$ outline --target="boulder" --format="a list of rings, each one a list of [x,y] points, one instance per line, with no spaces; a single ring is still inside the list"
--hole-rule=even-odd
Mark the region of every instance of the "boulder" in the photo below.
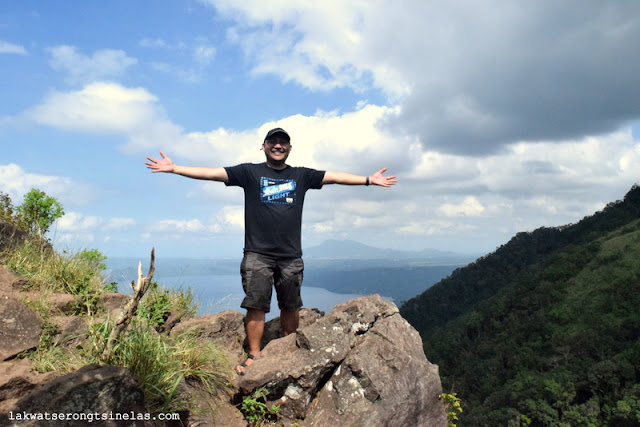
[[[85,342],[88,328],[85,318],[74,316],[55,316],[51,318],[52,323],[58,326],[59,332],[54,339],[54,344],[57,345],[69,348],[73,348]]]
[[[39,316],[20,301],[5,295],[0,297],[0,360],[7,360],[14,357],[21,352],[37,347],[39,343],[40,336],[42,332],[42,321]]]
[[[230,310],[226,310],[215,314],[201,316],[189,319],[179,323],[171,330],[170,336],[175,336],[179,334],[187,332],[195,334],[202,340],[211,341],[227,354],[231,363],[236,363],[242,357],[243,349],[243,344],[246,337],[243,320],[244,316],[238,312]]]
[[[13,296],[17,291],[13,284],[19,280],[19,278],[12,271],[4,267],[0,267],[0,296]]]
[[[143,392],[127,368],[105,365],[91,364],[71,373],[55,379],[38,388],[19,400],[8,416],[15,419],[23,414],[50,414],[70,414],[73,418],[60,422],[44,422],[19,420],[21,426],[51,425],[80,426],[90,425],[98,419],[101,420],[96,425],[110,425],[152,426],[151,420],[144,420],[145,416],[150,418],[145,406]],[[127,417],[128,421],[116,421],[118,417],[122,418]],[[108,417],[104,421],[97,417]],[[133,423],[131,418],[137,419]]]
[[[405,425],[420,426],[445,426],[447,422],[443,404],[439,398],[442,390],[437,367],[426,360],[419,334],[401,317],[395,304],[374,295],[352,300],[337,306],[327,315],[311,325],[301,328],[294,334],[270,342],[236,383],[239,393],[236,397],[237,403],[261,387],[267,388],[271,402],[280,405],[280,415],[291,422],[297,422],[304,426],[363,425],[372,426]]]
[[[40,385],[50,380],[57,375],[50,373],[41,374],[32,370],[32,364],[30,360],[26,359],[15,359],[10,361],[0,363],[0,412],[5,412],[12,408],[16,401]]]
[[[429,363],[422,352],[422,342],[416,331],[398,315],[378,320],[369,332],[361,337],[332,375],[311,404],[305,416],[305,426],[354,425],[379,426],[446,426],[445,410],[439,397],[442,391],[437,366]]]
[[[275,339],[282,338],[284,335],[281,326],[279,316],[265,323],[265,327],[261,344],[263,348],[271,341]],[[299,329],[311,325],[319,319],[324,316],[325,313],[315,308],[307,309],[309,308],[304,308],[299,311],[300,318],[299,325]]]
[[[128,295],[116,292],[104,292],[99,297],[99,305],[104,306],[105,312],[109,313],[114,310],[122,308],[127,302],[131,298]]]

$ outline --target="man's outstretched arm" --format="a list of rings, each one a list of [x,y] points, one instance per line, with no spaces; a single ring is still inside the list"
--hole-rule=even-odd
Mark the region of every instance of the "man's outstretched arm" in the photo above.
[[[388,168],[384,168],[368,177],[350,174],[350,173],[326,171],[321,184],[331,184],[354,185],[366,185],[368,184],[389,187],[397,183],[396,176],[384,176],[383,174]]]
[[[228,182],[229,179],[225,168],[221,167],[216,168],[200,167],[193,167],[176,165],[164,152],[160,151],[162,158],[163,159],[159,160],[149,157],[147,157],[148,162],[145,163],[148,169],[155,173],[158,172],[172,173],[194,179],[209,180],[224,182]]]

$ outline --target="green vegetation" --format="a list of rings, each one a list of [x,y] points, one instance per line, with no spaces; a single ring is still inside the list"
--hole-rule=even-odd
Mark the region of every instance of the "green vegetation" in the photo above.
[[[56,220],[64,215],[64,210],[62,204],[56,199],[37,189],[32,189],[25,195],[21,205],[14,207],[10,198],[6,193],[0,192],[0,218],[14,224],[19,228],[41,236],[45,235]]]
[[[191,289],[182,290],[168,289],[160,287],[157,282],[151,282],[149,289],[138,308],[137,317],[146,320],[150,327],[157,328],[165,322],[171,313],[179,318],[193,317],[198,311],[198,307]]]
[[[609,204],[604,210],[573,225],[556,228],[543,228],[530,233],[520,233],[493,253],[458,271],[401,307],[401,314],[420,331],[428,358],[439,365],[444,387],[455,390],[465,403],[465,413],[460,415],[460,425],[477,426],[632,426],[640,423],[640,258],[640,188],[634,186],[622,201]]]
[[[87,250],[74,254],[65,253],[59,254],[49,245],[38,238],[31,238],[22,244],[6,250],[2,257],[3,264],[27,280],[22,290],[40,291],[46,293],[56,292],[67,293],[78,296],[75,313],[91,315],[96,312],[98,299],[104,288],[104,282],[99,268],[91,261],[86,259]],[[92,252],[99,253],[95,248]]]
[[[189,409],[191,397],[180,392],[179,385],[184,381],[200,392],[215,394],[227,381],[222,373],[230,369],[226,360],[220,351],[211,343],[196,343],[197,337],[186,333],[173,337],[156,333],[144,319],[137,318],[126,331],[107,360],[100,358],[113,324],[109,320],[93,325],[90,331],[90,345],[83,355],[83,362],[88,363],[105,363],[118,366],[125,366],[129,368],[144,392],[146,401],[152,412],[177,412]]]
[[[166,290],[154,282],[147,293],[142,299],[137,313],[128,329],[123,333],[107,360],[103,359],[104,349],[114,322],[99,303],[104,292],[115,290],[114,284],[105,284],[102,274],[106,257],[96,249],[87,249],[74,253],[57,253],[42,236],[54,221],[63,214],[62,205],[38,190],[32,190],[25,198],[23,205],[14,208],[7,194],[0,193],[0,218],[32,234],[23,242],[4,245],[0,257],[0,264],[26,279],[22,290],[37,291],[37,295],[22,299],[26,305],[39,314],[43,322],[43,331],[38,348],[20,355],[32,360],[34,369],[40,372],[69,372],[89,363],[104,363],[128,367],[142,388],[150,411],[155,412],[176,412],[191,409],[193,395],[200,393],[215,394],[226,382],[225,373],[230,370],[227,360],[213,344],[197,341],[197,337],[186,333],[175,336],[156,332],[169,316],[180,318],[196,315],[198,309],[191,290]],[[61,330],[53,320],[56,315],[79,316],[87,323],[87,332],[74,338],[75,346],[67,346],[57,341]],[[56,292],[74,295],[76,303],[64,313],[57,312],[47,299]]]
[[[241,411],[251,426],[261,426],[266,421],[270,420],[279,413],[280,406],[276,405],[269,405],[267,402],[267,397],[268,391],[264,388],[260,388],[254,392],[252,396],[249,396],[244,399],[241,406]]]
[[[448,393],[442,393],[441,397],[445,406],[445,410],[447,414],[448,427],[456,427],[456,422],[459,420],[458,413],[462,413],[463,411],[461,404],[461,399],[457,397],[457,393],[446,394]]]

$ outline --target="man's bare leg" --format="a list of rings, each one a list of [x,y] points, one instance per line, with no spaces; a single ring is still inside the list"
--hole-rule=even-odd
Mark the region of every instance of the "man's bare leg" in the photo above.
[[[297,310],[291,311],[281,310],[280,320],[282,329],[285,336],[295,332],[299,325],[299,311]]]
[[[249,348],[249,355],[255,357],[260,353],[261,347],[261,342],[264,331],[265,321],[265,312],[257,309],[247,309],[247,313],[245,319],[245,327]],[[244,373],[244,366],[238,365],[235,370],[240,374]],[[253,362],[252,358],[248,358],[244,363],[248,368]]]

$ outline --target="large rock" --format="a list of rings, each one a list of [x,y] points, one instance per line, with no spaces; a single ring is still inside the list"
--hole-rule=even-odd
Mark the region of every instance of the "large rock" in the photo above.
[[[447,422],[443,404],[440,400],[441,386],[437,366],[429,363],[424,354],[419,334],[399,314],[396,305],[375,295],[353,300],[335,307],[327,316],[287,337],[270,342],[236,383],[240,393],[236,401],[262,387],[267,387],[271,401],[281,405],[280,415],[291,421],[298,420],[304,426],[364,425],[369,426],[409,425],[414,426],[445,426]]]
[[[211,341],[224,351],[229,358],[230,362],[234,363],[241,358],[243,351],[243,344],[246,338],[244,328],[243,315],[235,311],[227,310],[214,314],[201,316],[189,319],[179,323],[171,330],[170,336],[174,337],[179,334],[187,332],[195,334],[202,340]]]
[[[0,220],[0,252],[3,250],[25,242],[29,237],[29,233],[23,230],[17,228],[10,223],[4,220]]]
[[[20,301],[5,295],[0,297],[0,361],[9,359],[26,350],[34,348],[39,344],[40,336],[42,332],[42,321],[38,315],[27,307]]]
[[[263,349],[269,342],[275,339],[281,338],[284,336],[279,317],[278,317],[266,322],[261,345]],[[307,309],[309,308],[302,308],[299,313],[299,329],[311,325],[319,319],[324,316],[325,313],[315,308]],[[247,352],[248,348],[246,348]]]
[[[0,413],[5,412],[12,408],[19,398],[21,398],[40,385],[45,383],[56,376],[54,373],[49,373],[41,374],[33,371],[31,361],[27,359],[15,359],[10,361],[0,363]]]
[[[10,414],[5,416],[5,420],[0,419],[0,426],[10,416],[16,417],[25,414],[72,414],[73,418],[63,422],[18,420],[20,426],[56,425],[75,426],[82,426],[91,425],[88,416],[95,422],[96,416],[135,418],[149,416],[145,406],[143,393],[127,368],[92,364],[84,367],[74,372],[58,378],[33,391],[18,401]],[[121,425],[134,426],[143,426],[152,425],[150,421],[140,420],[117,421],[113,419],[101,420],[95,425],[117,426]]]
[[[13,285],[21,279],[10,270],[4,267],[0,267],[0,296],[13,296],[19,290]]]

